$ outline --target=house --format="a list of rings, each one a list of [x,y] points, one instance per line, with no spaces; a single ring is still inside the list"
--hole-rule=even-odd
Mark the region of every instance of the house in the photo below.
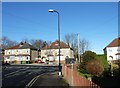
[[[115,39],[111,42],[109,43],[111,44],[109,44],[103,49],[105,54],[107,54],[107,58],[108,62],[114,61],[118,60],[116,61],[120,60],[120,37]]]
[[[7,63],[13,63],[22,64],[25,63],[23,64],[27,63],[26,64],[31,62],[32,61],[36,60],[34,59],[38,57],[38,53],[36,48],[26,42],[23,43],[22,41],[21,43],[15,46],[13,46],[9,48],[5,49],[5,57],[4,62]]]
[[[41,49],[41,59],[42,57],[43,61],[48,60],[51,62],[57,62],[58,64],[59,58],[59,47],[58,49],[59,45],[59,41],[57,39],[56,41],[51,43],[52,44],[47,45]],[[71,46],[69,46],[63,42],[61,40],[60,43],[60,59],[61,63],[64,63],[65,62],[65,58],[67,57],[70,58],[74,58],[74,56],[73,49],[69,47]]]
[[[0,60],[3,64],[4,60],[4,49],[0,49]]]

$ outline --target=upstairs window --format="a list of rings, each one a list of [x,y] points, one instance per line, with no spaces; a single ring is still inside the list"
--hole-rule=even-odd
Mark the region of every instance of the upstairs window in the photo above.
[[[117,51],[120,52],[120,48],[118,48]]]
[[[109,49],[109,52],[112,52],[112,49]]]
[[[10,51],[7,53],[10,54]]]

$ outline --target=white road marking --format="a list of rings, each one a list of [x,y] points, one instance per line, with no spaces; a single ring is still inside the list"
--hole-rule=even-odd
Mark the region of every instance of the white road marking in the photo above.
[[[48,73],[44,73],[42,74],[37,76],[32,79],[25,87],[26,88],[32,88],[33,84],[35,83],[38,78],[39,77],[45,74],[46,74]]]
[[[24,69],[21,69],[17,71],[7,74],[6,74],[4,78],[8,78],[18,75],[23,74],[27,72],[28,72],[30,73],[26,74],[26,76],[31,74],[40,72],[41,70],[38,69],[36,72],[36,68],[34,71],[33,69],[31,73],[31,69],[27,70],[27,68]],[[24,70],[26,71],[21,71]],[[3,79],[2,78],[2,80],[3,80]]]
[[[25,88],[29,88],[32,87],[32,86],[38,78],[39,76],[39,75],[35,77],[25,86]]]
[[[25,69],[20,69],[20,70],[9,73],[3,76],[5,76],[5,77],[10,75],[15,74],[23,70],[26,70],[28,68],[23,68]]]

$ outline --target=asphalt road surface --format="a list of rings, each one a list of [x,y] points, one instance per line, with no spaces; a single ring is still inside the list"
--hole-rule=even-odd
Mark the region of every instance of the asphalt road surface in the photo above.
[[[2,88],[7,87],[18,87],[16,86],[24,88],[33,78],[44,73],[48,73],[58,71],[58,66],[27,66],[23,65],[25,66],[21,66],[13,65],[15,66],[10,65],[8,66],[2,66]]]

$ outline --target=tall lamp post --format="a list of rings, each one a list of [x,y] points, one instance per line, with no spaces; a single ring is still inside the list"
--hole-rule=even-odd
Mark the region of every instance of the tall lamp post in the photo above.
[[[55,13],[54,12],[58,14],[58,37],[59,45],[58,43],[59,53],[59,76],[63,75],[62,74],[61,69],[60,56],[60,15],[58,11],[51,9],[49,9],[49,12]]]

